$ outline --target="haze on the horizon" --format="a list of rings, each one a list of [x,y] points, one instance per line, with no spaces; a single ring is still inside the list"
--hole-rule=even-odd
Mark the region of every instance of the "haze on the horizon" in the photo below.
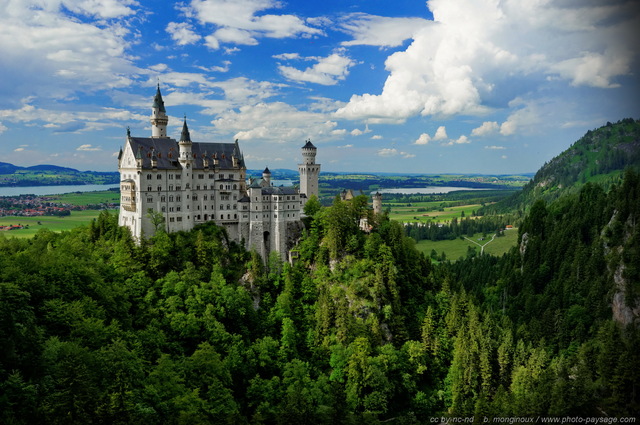
[[[177,138],[186,113],[193,141],[240,141],[249,168],[296,168],[301,147],[309,137],[316,146],[323,171],[365,171],[411,173],[476,173],[497,174],[533,172],[591,129],[627,117],[640,118],[637,30],[640,26],[640,11],[635,1],[574,0],[495,0],[363,1],[189,0],[172,4],[148,0],[0,0],[0,150],[2,161],[20,165],[52,164],[85,170],[116,171],[116,155],[130,126],[133,135],[150,136],[149,114],[156,83],[160,83],[170,121],[169,134]]]

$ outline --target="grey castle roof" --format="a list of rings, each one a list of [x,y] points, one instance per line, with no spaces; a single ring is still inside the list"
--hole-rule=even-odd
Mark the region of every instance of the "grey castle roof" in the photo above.
[[[262,195],[297,195],[298,191],[293,187],[277,187],[269,186],[271,187],[266,187],[262,188]]]
[[[157,161],[157,169],[181,169],[179,162],[179,146],[177,140],[170,138],[155,138],[129,137],[128,142],[138,158],[142,159],[142,168],[152,168],[151,162],[152,158]],[[213,160],[216,156],[219,162],[216,168],[223,169],[229,169],[233,168],[233,154],[239,150],[237,143],[199,143],[195,142],[192,144],[193,162],[192,169],[204,169],[204,161],[205,155],[209,162],[209,167],[213,169]],[[244,160],[241,154],[238,159],[240,167],[245,167]]]
[[[310,140],[307,140],[305,146],[304,144],[303,149],[317,149],[311,142]]]
[[[263,174],[268,174],[270,175],[271,173],[268,167],[267,166],[263,172]]]

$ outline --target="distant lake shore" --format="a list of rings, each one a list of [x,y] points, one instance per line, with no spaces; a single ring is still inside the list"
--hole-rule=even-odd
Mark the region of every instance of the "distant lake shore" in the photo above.
[[[393,194],[434,194],[449,193],[455,191],[465,191],[488,190],[493,190],[489,188],[454,187],[446,186],[426,186],[428,187],[414,188],[399,188],[381,189],[377,191],[382,194],[386,193]]]
[[[0,197],[7,197],[25,195],[34,195],[38,196],[70,193],[77,192],[88,192],[110,190],[108,189],[119,188],[119,184],[108,184],[104,185],[71,185],[49,186],[33,186],[11,187],[0,187]]]

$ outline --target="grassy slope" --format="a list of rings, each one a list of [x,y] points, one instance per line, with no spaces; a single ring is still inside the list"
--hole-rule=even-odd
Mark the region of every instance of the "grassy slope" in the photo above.
[[[94,192],[84,192],[45,196],[52,202],[82,206],[106,203],[120,203],[120,194],[116,191],[96,191]]]
[[[476,247],[476,250],[479,254],[480,247],[467,240],[460,240],[459,238],[454,240],[436,241],[423,240],[417,243],[417,248],[429,256],[433,248],[439,255],[444,252],[449,260],[455,260],[466,255],[469,246]],[[518,234],[518,229],[505,230],[505,237],[497,237],[491,242],[486,245],[484,249],[485,253],[498,256],[502,255],[517,244]],[[472,239],[481,244],[489,242],[491,238],[491,235],[483,241],[478,240],[483,234],[477,233]]]
[[[7,237],[28,238],[33,236],[41,229],[46,229],[57,232],[70,230],[81,225],[86,225],[101,214],[99,210],[86,210],[84,211],[72,211],[70,216],[64,217],[47,216],[31,217],[20,217],[12,216],[0,217],[0,225],[4,226],[21,224],[30,227],[27,229],[23,229],[0,232],[0,235]]]

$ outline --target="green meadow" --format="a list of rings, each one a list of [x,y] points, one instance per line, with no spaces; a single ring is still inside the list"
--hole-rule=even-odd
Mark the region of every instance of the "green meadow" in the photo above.
[[[457,238],[453,240],[434,241],[424,240],[417,243],[417,248],[428,256],[435,250],[439,257],[443,251],[448,259],[454,261],[467,255],[468,247],[475,247],[477,253],[480,254],[480,247],[466,239]],[[501,256],[517,244],[518,236],[518,229],[513,229],[505,230],[503,237],[496,237],[491,242],[491,234],[483,240],[479,240],[483,235],[479,233],[470,238],[480,244],[486,244],[484,248],[484,252],[492,255]]]
[[[48,216],[29,217],[15,216],[10,216],[0,217],[0,226],[17,225],[23,225],[29,228],[6,231],[1,231],[0,235],[7,237],[28,238],[33,236],[41,229],[47,229],[51,231],[58,232],[67,231],[82,225],[86,225],[96,218],[100,215],[101,210],[85,210],[83,211],[71,211],[71,215],[66,217]],[[115,214],[118,211],[111,211]]]
[[[441,222],[449,222],[454,218],[461,219],[463,212],[465,217],[471,217],[473,211],[477,211],[482,205],[476,204],[452,206],[448,202],[438,201],[430,201],[428,202],[415,202],[408,205],[404,203],[384,203],[391,208],[389,216],[390,219],[402,222],[419,222],[426,223],[430,221],[438,223]]]
[[[120,199],[120,195],[118,191],[108,191],[78,192],[55,195],[51,195],[43,196],[53,202],[74,205],[81,206],[94,205],[112,203],[119,203]]]

